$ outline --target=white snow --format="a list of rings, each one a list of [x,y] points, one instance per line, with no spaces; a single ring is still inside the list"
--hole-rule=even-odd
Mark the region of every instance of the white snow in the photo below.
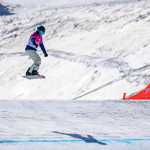
[[[0,122],[0,150],[6,149],[19,150],[25,148],[31,150],[36,149],[53,149],[74,150],[81,149],[108,150],[112,149],[119,150],[148,150],[150,146],[149,125],[150,125],[149,110],[149,101],[122,101],[123,93],[127,93],[127,96],[137,93],[146,87],[150,81],[149,65],[150,61],[149,55],[150,55],[150,1],[128,2],[118,2],[89,4],[76,6],[66,6],[52,7],[50,3],[42,5],[38,4],[39,8],[32,5],[23,7],[0,2],[2,8],[10,8],[8,9],[1,9],[0,22]],[[45,47],[50,57],[45,58],[41,50],[38,47],[38,52],[43,60],[39,70],[39,73],[46,76],[46,80],[28,80],[22,77],[33,62],[26,54],[25,47],[30,36],[40,24],[46,26],[46,32],[43,38]],[[89,140],[96,140],[96,143],[88,143]],[[45,140],[48,142],[40,141],[31,141],[34,140]],[[11,143],[1,143],[3,142],[14,141]],[[8,10],[7,13],[3,10]]]
[[[70,0],[41,0],[43,1],[39,0],[20,0],[22,1],[18,0],[3,0],[3,1],[8,3],[19,4],[23,6],[34,6],[38,5],[40,6],[44,4],[50,5],[52,7],[67,6],[82,5],[95,3],[108,2],[112,2],[113,0],[81,0],[83,1],[79,0],[74,1]],[[132,2],[135,0],[115,0],[115,1],[120,2],[125,1],[132,1]]]
[[[149,150],[150,144],[149,125],[144,122],[150,122],[149,111],[150,103],[147,101],[111,101],[51,101],[28,101],[0,101],[0,149],[3,150],[9,149],[14,150],[18,149],[21,150],[27,149],[32,150],[49,150],[47,149],[56,150],[81,150],[85,149],[90,150],[92,149],[97,150],[101,149],[106,150]],[[9,141],[13,141],[11,143],[4,143]]]
[[[96,89],[100,89],[90,94],[80,98],[81,99],[93,100],[122,99],[124,91],[129,95],[139,91],[146,87],[149,82],[149,37],[150,25],[149,2],[134,2],[136,3],[107,4],[93,5],[59,8],[55,9],[51,8],[41,11],[17,14],[9,16],[0,16],[0,23],[1,27],[0,29],[1,41],[0,46],[1,56],[0,61],[1,71],[0,75],[1,79],[0,84],[0,99],[29,99],[33,100],[38,99],[49,99],[70,100],[85,94]],[[46,80],[30,81],[22,78],[28,68],[32,64],[25,52],[25,46],[30,36],[40,24],[46,26],[46,33],[43,37],[45,46],[49,56],[48,58],[44,58],[40,49],[39,52],[42,58],[42,64],[40,67],[39,73],[46,76]]]

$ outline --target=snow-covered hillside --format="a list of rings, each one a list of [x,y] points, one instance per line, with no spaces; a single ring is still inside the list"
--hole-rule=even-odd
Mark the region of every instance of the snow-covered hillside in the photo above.
[[[10,4],[9,4],[5,2],[0,0],[0,16],[5,15],[13,15],[14,10],[17,10],[15,9],[22,7],[20,5]]]
[[[97,4],[82,6],[59,8],[44,8],[44,10],[29,12],[31,13],[24,13],[7,16],[0,16],[0,66],[1,70],[0,75],[0,99],[61,99],[68,100],[77,98],[90,100],[121,99],[125,91],[129,95],[142,90],[150,81],[149,65],[150,61],[149,57],[150,51],[150,3],[143,1],[144,2],[128,3]],[[39,73],[46,76],[46,80],[29,80],[22,78],[28,68],[32,63],[26,54],[24,49],[32,32],[36,31],[36,27],[43,24],[46,28],[46,33],[43,37],[45,46],[49,55],[49,58],[44,58],[42,52],[39,50],[42,60],[42,64],[40,68]],[[82,97],[79,97],[87,93],[90,93]]]

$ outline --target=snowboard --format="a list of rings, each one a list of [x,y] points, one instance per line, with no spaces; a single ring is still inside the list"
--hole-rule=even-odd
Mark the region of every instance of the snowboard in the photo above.
[[[25,78],[30,80],[35,79],[45,79],[45,76],[41,75],[35,75],[31,76],[22,76]]]

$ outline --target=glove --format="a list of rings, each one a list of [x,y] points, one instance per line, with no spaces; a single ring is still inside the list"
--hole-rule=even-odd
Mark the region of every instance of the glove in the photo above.
[[[46,53],[45,52],[44,57],[48,57],[48,54]]]
[[[37,49],[38,45],[39,44],[34,43],[34,44],[36,47]]]

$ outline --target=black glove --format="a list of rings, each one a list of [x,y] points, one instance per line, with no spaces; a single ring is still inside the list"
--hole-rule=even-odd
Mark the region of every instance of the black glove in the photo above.
[[[34,46],[35,45],[37,49],[38,45],[37,43],[36,45],[35,38],[31,38],[31,40]]]
[[[44,57],[48,57],[48,54],[46,53],[45,52]]]
[[[37,49],[38,45],[39,44],[34,43],[34,44],[36,47]]]

